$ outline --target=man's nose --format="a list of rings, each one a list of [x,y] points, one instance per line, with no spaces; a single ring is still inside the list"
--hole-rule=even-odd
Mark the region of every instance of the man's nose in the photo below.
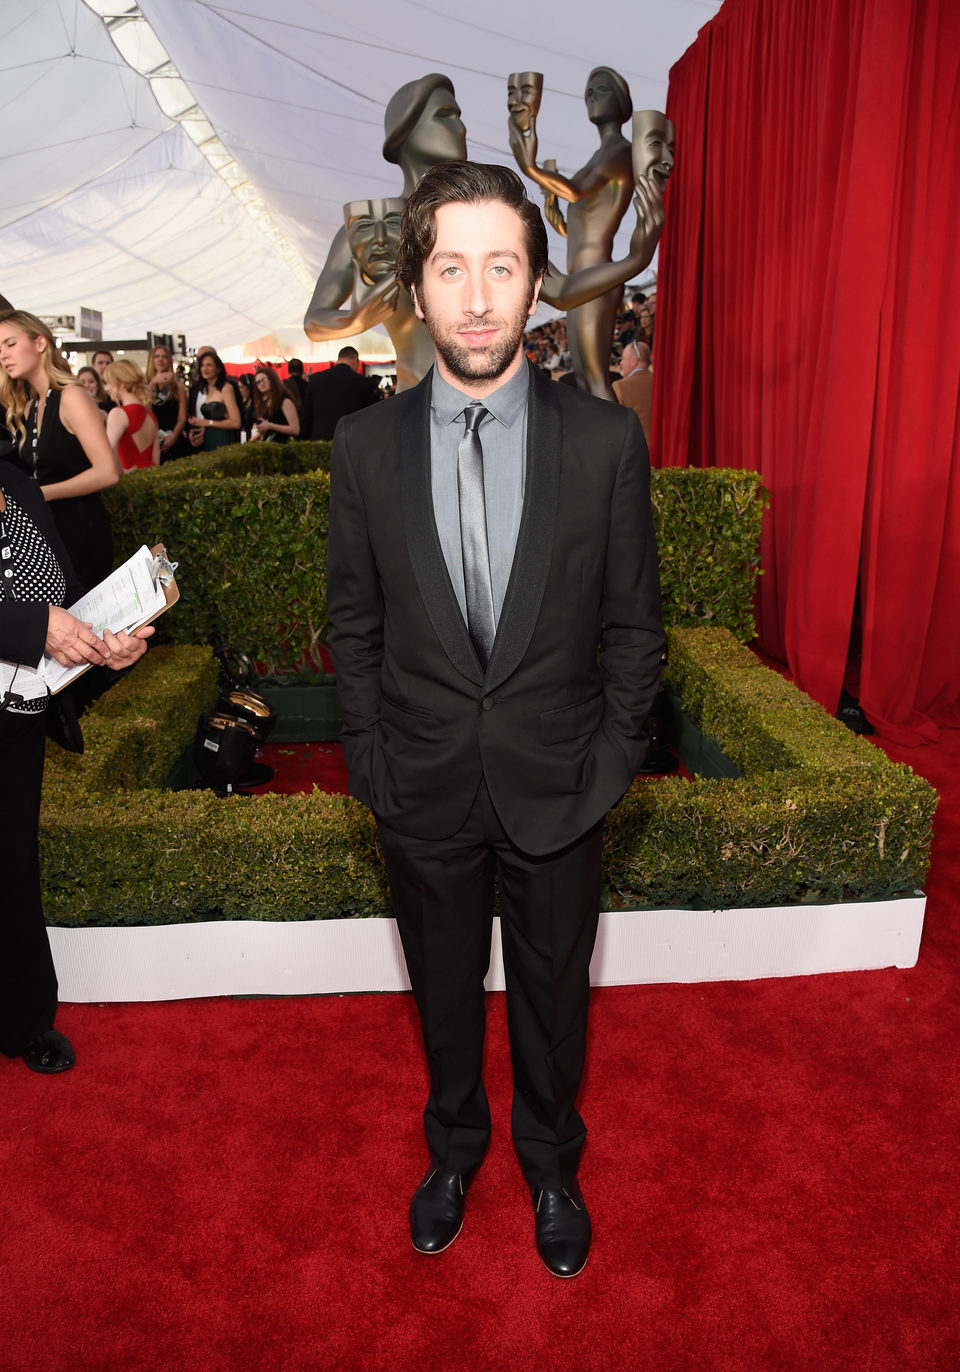
[[[467,284],[465,307],[470,314],[477,315],[482,315],[488,312],[491,307],[489,285],[485,273],[481,272],[470,277]]]

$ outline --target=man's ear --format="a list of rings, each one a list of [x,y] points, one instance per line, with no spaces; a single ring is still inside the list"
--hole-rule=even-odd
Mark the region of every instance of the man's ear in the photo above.
[[[542,274],[536,278],[533,288],[533,293],[531,303],[528,312],[528,316],[532,317],[535,313],[539,302],[539,295],[542,284],[543,276]]]
[[[417,288],[412,282],[409,287],[409,291],[413,302],[416,316],[423,321],[425,317],[418,298]]]

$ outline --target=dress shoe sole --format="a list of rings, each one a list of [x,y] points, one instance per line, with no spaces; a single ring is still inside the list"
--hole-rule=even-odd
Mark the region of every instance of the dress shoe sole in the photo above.
[[[414,1243],[412,1243],[414,1250],[419,1253],[426,1256],[435,1256],[446,1251],[455,1241],[462,1229],[463,1225],[463,1218],[460,1225],[444,1246],[439,1248],[425,1249],[420,1248]]]

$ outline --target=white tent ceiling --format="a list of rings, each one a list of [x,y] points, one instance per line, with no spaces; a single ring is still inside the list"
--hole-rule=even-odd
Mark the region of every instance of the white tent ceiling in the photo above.
[[[595,64],[613,65],[629,82],[635,108],[664,108],[668,70],[719,7],[719,0],[564,0],[546,5],[493,0],[471,7],[414,0],[370,0],[355,8],[343,0],[284,0],[268,18],[255,0],[1,0],[0,56],[7,126],[0,184],[0,294],[42,315],[75,311],[82,305],[103,311],[105,337],[135,337],[153,329],[227,347],[300,322],[347,200],[399,194],[400,170],[382,160],[383,108],[394,90],[432,70],[448,74],[455,86],[473,158],[512,164],[506,136],[506,75],[515,70],[541,70],[545,87],[539,123],[540,152],[569,174],[584,164],[597,145],[581,99],[587,74]],[[551,233],[555,258],[563,260],[563,243]]]

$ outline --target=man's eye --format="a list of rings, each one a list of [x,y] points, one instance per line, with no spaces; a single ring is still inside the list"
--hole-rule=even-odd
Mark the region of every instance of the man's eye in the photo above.
[[[492,268],[493,272],[501,277],[509,275],[509,268],[502,265],[497,265]]]
[[[443,270],[442,275],[447,277],[451,277],[455,275],[459,272],[459,268],[455,266],[449,266]]]

